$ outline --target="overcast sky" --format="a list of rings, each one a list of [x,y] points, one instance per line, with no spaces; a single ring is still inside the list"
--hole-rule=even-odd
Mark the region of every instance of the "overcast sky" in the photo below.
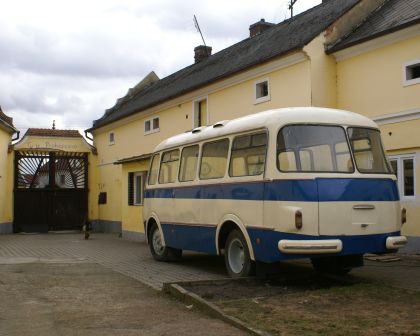
[[[277,23],[291,16],[287,7],[290,0],[86,0],[0,0],[0,104],[4,112],[14,118],[15,125],[22,130],[28,127],[50,127],[54,119],[58,128],[85,129],[91,126],[93,120],[98,118],[122,96],[152,70],[161,78],[193,63],[193,48],[203,42],[193,23],[193,14],[197,17],[207,44],[213,47],[213,53],[248,37],[248,26],[264,17],[266,21]],[[297,0],[294,11],[298,13],[319,4],[322,0]]]

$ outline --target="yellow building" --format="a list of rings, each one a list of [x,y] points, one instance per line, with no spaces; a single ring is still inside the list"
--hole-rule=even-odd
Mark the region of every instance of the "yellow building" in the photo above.
[[[371,118],[380,125],[385,146],[391,163],[398,178],[399,190],[403,206],[407,209],[408,220],[403,229],[404,234],[420,237],[420,2],[415,0],[388,0],[350,34],[327,48],[327,53],[336,59],[337,85],[337,107],[360,113]]]
[[[13,134],[18,133],[18,132],[13,125],[13,120],[6,115],[5,115],[0,106],[0,234],[12,232],[12,223],[13,219],[12,212],[12,189],[13,171],[11,165],[13,161],[11,152],[9,149],[12,140]]]
[[[338,107],[338,103],[337,64],[335,56],[326,54],[328,45],[333,45],[342,40],[384,4],[386,0],[329,0],[293,18],[276,25],[261,20],[249,27],[250,37],[213,55],[210,47],[200,46],[195,49],[195,63],[165,78],[159,79],[153,72],[123,97],[86,131],[93,134],[95,145],[98,149],[97,190],[107,201],[100,204],[95,224],[103,230],[121,232],[126,239],[143,239],[142,192],[150,155],[154,147],[166,138],[199,126],[212,124],[221,120],[230,119],[274,108],[293,106],[311,106]]]

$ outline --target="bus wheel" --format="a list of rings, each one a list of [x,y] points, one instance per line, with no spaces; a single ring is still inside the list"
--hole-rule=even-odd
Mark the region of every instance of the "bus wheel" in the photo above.
[[[230,277],[234,278],[245,277],[249,276],[253,272],[254,264],[250,258],[249,250],[245,239],[243,235],[239,230],[235,229],[236,230],[231,231],[227,239],[225,247],[225,262],[227,271]]]
[[[160,261],[169,261],[178,260],[182,254],[182,250],[178,249],[171,248],[163,245],[160,232],[157,225],[154,223],[150,229],[149,238],[149,248],[154,259]]]

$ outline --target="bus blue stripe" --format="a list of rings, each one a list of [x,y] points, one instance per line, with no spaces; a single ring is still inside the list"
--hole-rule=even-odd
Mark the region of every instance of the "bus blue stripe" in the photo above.
[[[149,189],[145,191],[145,198],[164,198],[187,199],[221,199],[244,200],[287,201],[312,202],[318,202],[373,201],[398,201],[399,197],[396,182],[391,179],[343,178],[318,178],[313,180],[278,180],[270,182],[255,182],[231,183],[211,185],[168,188]]]

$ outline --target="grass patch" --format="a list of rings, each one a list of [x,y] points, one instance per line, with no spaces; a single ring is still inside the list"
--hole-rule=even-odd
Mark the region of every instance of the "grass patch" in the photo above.
[[[338,286],[309,290],[284,292],[280,295],[261,296],[226,300],[220,299],[214,302],[227,313],[238,318],[256,328],[277,335],[406,335],[420,334],[420,293],[395,288],[375,283],[362,283],[349,286]]]

